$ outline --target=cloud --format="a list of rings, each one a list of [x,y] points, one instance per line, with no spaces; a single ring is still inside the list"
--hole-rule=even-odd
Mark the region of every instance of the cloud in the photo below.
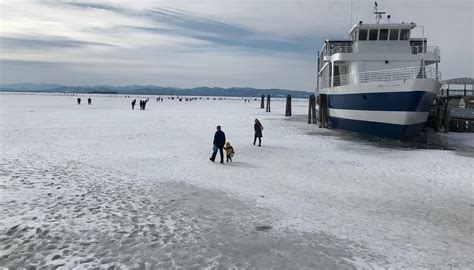
[[[38,37],[34,36],[18,37],[1,36],[0,38],[0,42],[2,50],[17,49],[40,50],[51,49],[49,50],[64,48],[85,48],[91,46],[115,46],[107,43],[88,41],[78,40],[68,38],[56,37],[50,37],[44,36]]]
[[[89,2],[63,2],[63,4],[73,6],[71,7],[76,7],[86,9],[96,9],[110,11],[123,13],[126,10],[115,6],[114,6],[110,4],[106,4]]]
[[[155,9],[145,13],[149,18],[159,23],[163,22],[180,28],[192,30],[197,32],[212,33],[219,35],[235,36],[252,34],[253,32],[243,27],[211,19],[180,10],[175,9],[155,8]]]
[[[323,41],[322,37],[296,37],[292,39],[286,39],[273,37],[265,33],[251,30],[245,27],[199,16],[183,11],[160,8],[152,11],[146,12],[146,16],[155,22],[156,27],[137,27],[134,29],[157,33],[164,33],[174,35],[187,37],[211,43],[217,46],[221,46],[240,47],[247,50],[258,50],[262,51],[267,50],[287,52],[302,53],[314,52],[317,41]],[[168,27],[162,28],[165,23]]]

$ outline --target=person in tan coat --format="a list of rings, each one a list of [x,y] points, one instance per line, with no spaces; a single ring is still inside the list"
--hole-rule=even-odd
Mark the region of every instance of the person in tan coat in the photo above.
[[[232,162],[232,158],[234,154],[234,150],[230,143],[231,142],[227,142],[224,148],[224,149],[226,152],[226,162],[229,162],[229,159],[231,163]]]

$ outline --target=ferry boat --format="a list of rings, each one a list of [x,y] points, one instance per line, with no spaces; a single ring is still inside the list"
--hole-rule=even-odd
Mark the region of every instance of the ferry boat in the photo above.
[[[327,123],[330,127],[354,132],[398,139],[404,139],[417,136],[421,131],[427,119],[430,107],[434,99],[439,93],[441,86],[441,75],[437,68],[440,58],[439,48],[432,46],[427,46],[427,40],[424,36],[424,27],[421,27],[423,38],[411,38],[411,32],[418,26],[413,22],[390,23],[390,16],[378,10],[375,2],[374,13],[376,18],[374,23],[365,23],[361,21],[351,28],[348,40],[326,40],[322,49],[318,54],[318,70],[316,91],[319,99],[320,110],[325,110]],[[321,107],[322,99],[325,106]]]

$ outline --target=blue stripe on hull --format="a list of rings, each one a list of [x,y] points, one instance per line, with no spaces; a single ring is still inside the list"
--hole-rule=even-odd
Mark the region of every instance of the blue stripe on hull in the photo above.
[[[411,92],[397,92],[375,93],[346,94],[334,95],[328,95],[328,104],[329,108],[339,109],[356,110],[379,111],[407,111],[428,112],[436,95],[432,93],[423,91],[413,91]]]
[[[329,125],[335,128],[340,129],[382,137],[385,137],[397,139],[402,139],[414,137],[418,135],[421,131],[424,126],[424,123],[419,123],[411,125],[401,125],[384,123],[365,121],[355,120],[333,117],[329,117]]]

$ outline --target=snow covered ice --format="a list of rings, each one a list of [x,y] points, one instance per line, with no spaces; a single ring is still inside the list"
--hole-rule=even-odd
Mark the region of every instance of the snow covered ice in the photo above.
[[[407,143],[371,139],[306,124],[303,117],[307,110],[307,100],[293,101],[294,118],[284,118],[284,101],[273,100],[271,114],[259,109],[259,100],[246,103],[239,99],[155,102],[151,97],[146,111],[131,110],[131,99],[120,96],[92,96],[92,105],[76,105],[77,96],[1,94],[0,99],[0,124],[1,146],[0,177],[0,266],[10,269],[36,267],[127,269],[186,268],[272,268],[291,269],[310,268],[333,269],[370,268],[473,268],[473,169],[474,147],[472,134],[433,134],[434,139],[446,143],[448,150],[419,148]],[[220,125],[236,151],[234,162],[223,164],[209,162],[216,125]],[[253,121],[258,117],[264,126],[262,147],[253,146]]]

